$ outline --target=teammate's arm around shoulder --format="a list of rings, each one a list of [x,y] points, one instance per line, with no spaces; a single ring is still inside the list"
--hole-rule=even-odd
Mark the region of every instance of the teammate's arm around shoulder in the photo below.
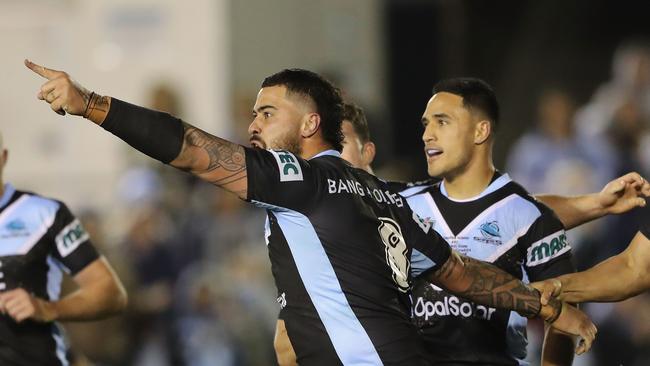
[[[438,269],[429,274],[429,280],[450,292],[467,299],[483,305],[515,311],[527,317],[540,317],[551,324],[555,328],[573,335],[580,336],[584,341],[577,350],[579,354],[588,350],[595,337],[596,328],[585,314],[573,307],[559,301],[550,301],[545,305],[541,305],[539,292],[495,266],[452,252],[448,260]]]
[[[168,114],[154,111],[91,92],[76,82],[66,72],[49,69],[26,60],[24,65],[47,80],[40,88],[38,98],[47,102],[52,110],[62,115],[69,114],[82,116],[101,126],[143,153],[164,163],[188,171],[202,179],[236,194],[241,198],[247,198],[247,173],[244,147],[209,134]]]

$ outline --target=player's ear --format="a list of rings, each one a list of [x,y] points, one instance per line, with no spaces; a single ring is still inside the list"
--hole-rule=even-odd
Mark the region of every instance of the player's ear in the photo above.
[[[478,145],[485,143],[490,138],[492,131],[491,124],[489,120],[482,119],[476,123],[475,132],[474,143]]]
[[[320,127],[321,119],[319,113],[309,113],[303,122],[301,131],[302,137],[307,138],[313,136],[317,132]]]
[[[363,160],[366,165],[371,165],[374,160],[376,153],[376,148],[374,143],[370,141],[363,144],[362,151],[361,150]]]

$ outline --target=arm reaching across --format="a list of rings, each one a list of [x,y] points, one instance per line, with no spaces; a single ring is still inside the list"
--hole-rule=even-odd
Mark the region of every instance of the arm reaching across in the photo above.
[[[512,276],[492,265],[453,252],[443,267],[428,275],[431,282],[457,295],[480,304],[503,309],[513,310],[527,317],[540,317],[550,323],[552,327],[564,332],[582,337],[582,341],[576,352],[580,354],[587,351],[591,346],[596,334],[596,328],[584,313],[571,306],[554,299],[549,300],[544,306],[540,302],[540,293],[533,288],[526,285]]]
[[[38,98],[47,102],[52,110],[62,115],[68,114],[82,116],[101,126],[143,153],[164,163],[189,172],[200,178],[234,193],[243,199],[247,198],[247,177],[245,153],[244,147],[212,135],[167,114],[154,111],[91,92],[76,82],[66,72],[49,69],[25,60],[25,65],[34,72],[48,80],[41,87]]]
[[[621,214],[638,207],[643,207],[647,204],[645,198],[650,196],[650,183],[636,172],[632,172],[608,182],[600,192],[572,197],[568,197],[553,195],[537,195],[536,198],[554,210],[566,228],[570,229],[609,214]]]
[[[644,291],[650,289],[650,239],[642,232],[638,232],[629,245],[623,252],[604,261],[585,271],[561,276],[557,278],[532,284],[542,292],[542,303],[547,303],[551,299],[556,298],[570,302],[585,302],[589,301],[606,302],[620,301],[635,296]]]

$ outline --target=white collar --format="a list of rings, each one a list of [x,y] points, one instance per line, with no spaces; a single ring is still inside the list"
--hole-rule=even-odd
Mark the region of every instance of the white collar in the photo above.
[[[448,192],[447,193],[444,183],[444,179],[440,185],[440,190],[442,195],[453,201],[458,202],[467,202],[476,200],[481,198],[503,187],[508,183],[512,181],[508,174],[503,174],[498,178],[488,185],[485,190],[478,195],[474,197],[469,198],[460,200],[449,197]]]

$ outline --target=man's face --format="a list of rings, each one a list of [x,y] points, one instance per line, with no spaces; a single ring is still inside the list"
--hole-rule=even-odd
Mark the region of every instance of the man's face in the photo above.
[[[465,170],[473,155],[475,146],[474,142],[475,124],[475,118],[469,110],[464,107],[462,97],[446,92],[441,92],[434,95],[429,101],[422,118],[424,128],[423,139],[428,168],[428,174],[432,177],[438,177],[443,178],[456,176]]]
[[[253,120],[248,128],[250,144],[255,148],[287,150],[299,156],[301,152],[301,124],[309,112],[307,102],[303,101],[297,96],[287,96],[286,87],[282,86],[263,87],[258,94],[253,110]]]
[[[343,120],[342,125],[342,132],[344,136],[343,147],[341,157],[350,163],[352,166],[363,169],[365,165],[365,161],[362,154],[363,144],[354,129],[352,123],[346,120]]]

